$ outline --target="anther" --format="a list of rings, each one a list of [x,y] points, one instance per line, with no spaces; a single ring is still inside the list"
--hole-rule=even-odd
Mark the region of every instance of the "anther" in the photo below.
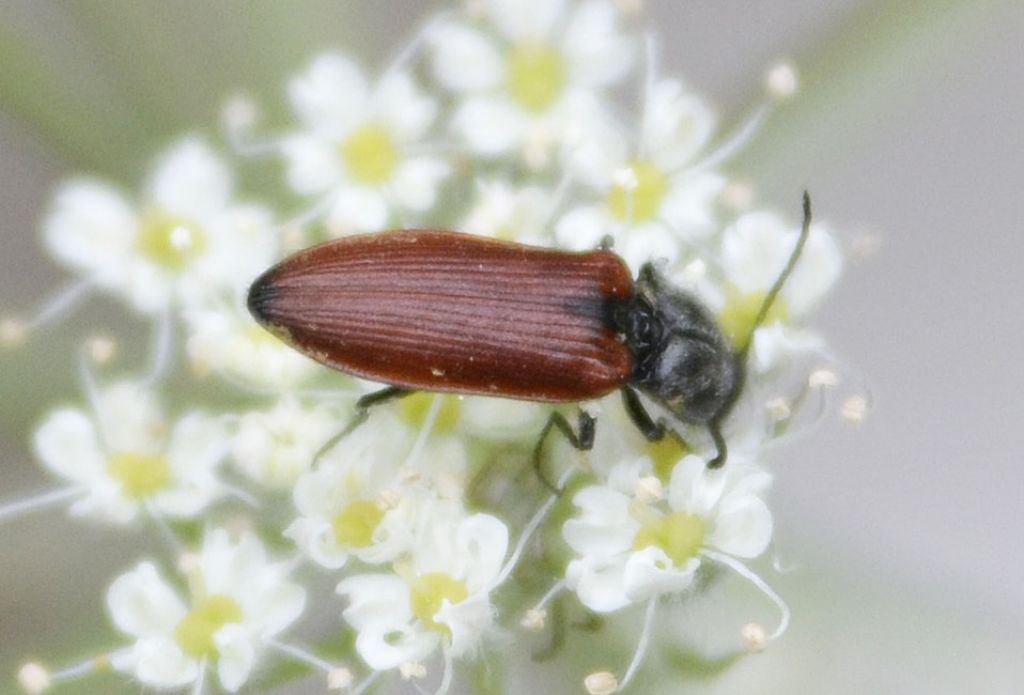
[[[619,686],[617,678],[611,672],[605,671],[590,673],[584,680],[584,685],[587,691],[591,695],[610,695],[616,692]]]

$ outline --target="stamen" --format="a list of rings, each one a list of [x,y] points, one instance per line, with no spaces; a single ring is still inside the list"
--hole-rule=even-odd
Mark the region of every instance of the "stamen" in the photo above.
[[[32,497],[16,501],[0,506],[0,523],[15,519],[20,516],[49,508],[60,504],[84,493],[81,488],[73,487],[54,490]]]
[[[381,671],[374,671],[355,687],[349,695],[361,695],[376,682],[376,680],[385,672]]]
[[[808,386],[813,389],[821,389],[834,387],[838,385],[838,375],[832,370],[825,368],[820,368],[813,371],[808,378]]]
[[[764,407],[767,414],[774,422],[779,423],[789,419],[792,413],[789,405],[784,397],[776,397],[766,402]]]
[[[170,364],[173,353],[174,343],[173,318],[169,309],[165,308],[159,315],[153,330],[150,349],[151,353],[150,364],[142,381],[145,386],[150,386],[158,382],[166,372]]]
[[[797,85],[796,72],[792,65],[784,63],[778,65],[770,70],[766,82],[770,101],[757,107],[752,113],[725,142],[699,162],[693,169],[711,169],[719,166],[733,157],[750,142],[763,124],[775,103],[790,96],[796,91]]]
[[[585,688],[590,695],[610,695],[618,691],[619,687],[617,679],[611,672],[604,671],[589,674],[584,680],[584,684]]]
[[[732,158],[750,142],[762,126],[770,110],[770,105],[764,104],[755,109],[751,115],[743,121],[737,130],[722,143],[719,147],[693,166],[693,170],[703,170],[714,169]],[[672,169],[679,168],[686,163],[681,162]]]
[[[336,666],[319,657],[305,649],[279,641],[270,637],[267,641],[267,645],[272,647],[302,662],[326,673],[329,675],[339,670],[346,670]],[[349,681],[351,681],[351,674],[349,674]]]
[[[206,672],[207,658],[203,657],[200,661],[199,668],[199,674],[193,691],[193,695],[202,695],[202,693],[204,688]]]
[[[45,668],[37,664],[27,664],[19,674],[19,682],[24,686],[22,675],[26,668],[29,668],[29,676],[47,675],[48,679],[45,689],[33,691],[27,688],[30,692],[42,692],[53,684],[77,679],[92,673],[103,670],[109,667],[111,654],[102,654],[56,672],[46,673]]]
[[[256,139],[251,137],[252,130],[260,118],[259,108],[253,100],[244,95],[235,95],[226,102],[221,112],[221,119],[226,139],[233,150],[242,157],[256,158],[277,153],[281,150],[282,142],[279,138]]]
[[[50,688],[52,681],[50,673],[40,664],[36,662],[30,662],[25,664],[19,669],[17,678],[18,682],[22,689],[31,695],[38,695]]]
[[[785,632],[789,625],[791,613],[789,607],[777,593],[758,575],[747,567],[743,563],[728,555],[707,549],[702,549],[700,554],[718,563],[728,567],[753,584],[775,604],[781,613],[780,621],[777,627],[767,638],[770,642],[779,637]]]
[[[337,667],[328,672],[327,677],[327,690],[343,690],[348,688],[352,685],[353,679],[353,674],[348,668],[342,667]]]
[[[539,632],[543,630],[545,626],[547,618],[547,611],[542,608],[529,608],[526,612],[520,622],[520,626],[530,632]]]
[[[665,495],[664,485],[660,479],[656,476],[648,476],[638,479],[634,487],[634,496],[640,502],[647,505],[654,504],[663,499]]]
[[[657,38],[654,32],[648,31],[643,34],[644,61],[643,90],[641,97],[641,108],[639,128],[639,140],[637,144],[637,160],[646,160],[650,154],[645,150],[649,134],[650,124],[650,109],[656,81],[657,67]]]
[[[420,680],[426,677],[427,671],[425,665],[417,661],[408,661],[399,665],[399,672],[403,681]]]
[[[443,395],[439,394],[433,396],[431,404],[416,440],[405,463],[405,467],[415,470],[416,464],[420,458],[435,424],[442,405]]]
[[[843,403],[841,407],[841,417],[848,423],[854,425],[860,425],[865,421],[869,407],[869,402],[867,397],[863,395],[855,395],[847,398]]]
[[[787,99],[795,94],[799,86],[799,81],[795,66],[788,62],[780,62],[773,66],[766,74],[765,84],[768,94],[776,99]]]
[[[442,678],[439,686],[433,695],[446,695],[450,688],[452,682],[453,672],[453,658],[451,652],[451,646],[449,640],[445,639],[442,643],[442,653],[444,665]]]
[[[497,588],[507,579],[517,564],[533,534],[545,519],[559,498],[557,494],[551,494],[526,525],[509,560],[502,569],[492,585],[491,589]],[[562,489],[575,472],[575,468],[571,467],[562,474],[557,483],[557,488]]]
[[[18,318],[8,317],[0,321],[0,347],[15,347],[23,342],[28,332],[28,328],[24,322]]]
[[[403,69],[421,47],[432,31],[451,16],[451,11],[441,11],[431,17],[414,30],[412,35],[399,52],[392,60],[382,75],[381,80],[393,73]]]
[[[626,672],[616,690],[621,691],[628,685],[641,665],[646,654],[647,649],[653,629],[657,598],[653,598],[648,601],[641,633],[634,655],[628,667]]]
[[[535,606],[533,610],[542,610],[553,598],[566,589],[567,584],[565,579],[563,578],[554,584]]]
[[[565,167],[563,174],[551,195],[543,213],[539,219],[538,229],[542,231],[547,228],[549,224],[564,201],[567,193],[572,183],[573,179],[572,173],[569,167]]]
[[[113,339],[107,336],[95,336],[86,342],[85,348],[89,356],[96,364],[100,365],[107,364],[116,356],[118,347],[117,342]]]
[[[336,199],[336,192],[332,191],[314,202],[291,217],[279,223],[278,228],[286,230],[296,228],[301,229],[314,220],[324,215],[334,203]]]
[[[161,536],[176,554],[180,555],[184,553],[184,546],[181,540],[161,516],[158,511],[154,509],[152,502],[147,500],[144,506],[148,515],[159,531]]]
[[[83,279],[60,290],[46,301],[28,322],[25,327],[30,331],[44,327],[65,317],[71,310],[94,290],[95,286],[90,279]]]
[[[764,628],[760,623],[754,622],[749,622],[741,628],[741,638],[747,651],[751,653],[758,653],[762,651],[766,648],[768,641]]]

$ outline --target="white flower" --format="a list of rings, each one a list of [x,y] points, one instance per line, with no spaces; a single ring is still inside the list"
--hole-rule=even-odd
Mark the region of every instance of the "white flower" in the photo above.
[[[744,215],[725,231],[722,240],[722,262],[725,285],[725,303],[719,312],[723,328],[736,339],[742,339],[753,321],[766,294],[783,270],[795,247],[799,233],[798,229],[773,213],[758,211]],[[817,305],[839,277],[843,261],[840,249],[829,231],[822,225],[814,224],[797,265],[783,287],[764,324],[755,332],[753,347],[754,366],[760,372],[766,372],[787,356],[820,348],[823,343],[816,334],[792,325]]]
[[[503,180],[476,180],[476,196],[470,210],[457,227],[461,231],[534,245],[549,245],[548,218],[553,201],[552,193],[539,186],[514,186]]]
[[[187,139],[162,156],[137,204],[129,201],[118,189],[93,179],[72,180],[59,188],[43,228],[46,244],[57,259],[80,272],[99,287],[120,295],[142,313],[155,313],[177,299],[189,300],[222,286],[240,291],[275,258],[277,246],[268,212],[261,207],[232,203],[232,179],[228,168],[200,140]]]
[[[311,465],[316,454],[327,441],[343,429],[346,415],[337,408],[326,405],[305,406],[294,396],[287,396],[279,400],[270,410],[245,413],[241,417],[237,432],[232,439],[230,450],[234,461],[247,476],[267,488],[289,489]]]
[[[237,691],[248,679],[261,648],[268,639],[283,631],[299,617],[305,605],[305,593],[298,585],[287,581],[287,564],[269,562],[262,544],[253,535],[244,535],[236,542],[231,541],[226,531],[218,529],[209,533],[189,577],[190,595],[186,600],[164,580],[151,562],[142,562],[133,570],[117,578],[108,590],[107,603],[112,619],[118,629],[135,639],[133,646],[112,655],[112,664],[116,669],[132,673],[143,685],[158,688],[177,688],[196,682],[204,666],[215,667],[222,687],[231,692]]]
[[[607,613],[658,595],[686,591],[701,563],[701,550],[707,548],[743,558],[755,557],[764,551],[772,537],[772,517],[761,497],[771,480],[768,474],[734,459],[722,470],[709,470],[702,458],[689,454],[675,465],[663,501],[658,502],[636,495],[645,476],[651,473],[649,461],[641,459],[615,467],[606,484],[586,487],[573,497],[580,514],[564,523],[562,535],[578,557],[570,562],[566,575],[568,585],[589,609]]]
[[[411,491],[401,489],[400,471],[408,450],[410,436],[407,429],[389,412],[376,412],[369,420],[351,433],[321,460],[317,468],[302,474],[294,488],[295,506],[300,516],[284,533],[302,546],[315,562],[331,569],[341,568],[352,554],[364,562],[378,564],[392,560],[411,547],[413,519],[416,505]]]
[[[65,407],[53,411],[35,433],[34,443],[37,454],[45,466],[82,492],[69,510],[74,514],[92,516],[119,523],[131,522],[143,506],[157,513],[178,517],[193,517],[226,491],[216,478],[216,467],[227,451],[228,435],[222,423],[197,412],[187,414],[170,428],[153,393],[138,384],[122,381],[100,392],[97,412],[89,414],[77,408]]]
[[[508,543],[508,529],[499,519],[486,514],[465,515],[453,505],[439,502],[422,506],[425,513],[418,527],[410,561],[396,565],[397,574],[357,575],[344,580],[337,587],[338,592],[350,600],[343,617],[358,631],[356,650],[374,670],[392,669],[406,662],[424,660],[444,642],[448,644],[454,658],[466,657],[475,651],[493,623],[493,611],[490,601],[490,592],[501,570]]]
[[[307,71],[289,83],[289,96],[303,129],[284,138],[281,149],[288,163],[288,181],[294,190],[303,195],[329,196],[328,226],[337,234],[358,231],[379,231],[389,224],[397,213],[422,213],[434,205],[439,184],[450,173],[448,164],[439,158],[416,152],[436,117],[436,102],[421,92],[408,73],[391,71],[373,86],[350,59],[336,54],[325,54],[314,60]]]
[[[694,159],[705,146],[714,128],[714,116],[707,105],[675,79],[655,84],[647,104],[645,125],[635,148],[615,133],[597,131],[578,146],[572,165],[579,179],[602,197],[599,203],[581,206],[569,211],[558,223],[555,234],[561,246],[579,250],[594,248],[604,235],[613,235],[617,250],[634,269],[647,260],[664,258],[673,264],[679,257],[680,241],[689,241],[706,236],[714,230],[714,202],[726,183],[724,177],[714,171],[693,168]]]
[[[485,0],[481,7],[493,34],[484,27],[450,19],[435,28],[428,37],[433,50],[433,72],[443,85],[459,93],[463,99],[453,117],[453,127],[474,152],[492,156],[520,148],[533,163],[545,165],[545,150],[565,142],[578,126],[596,118],[608,119],[599,92],[624,77],[633,64],[635,43],[620,32],[616,7],[606,0],[591,0],[575,5],[564,0]],[[539,156],[530,152],[540,147]]]
[[[223,301],[207,301],[186,310],[183,315],[189,331],[186,347],[194,371],[201,376],[211,370],[255,387],[270,387],[276,391],[299,385],[323,370],[316,362],[290,347],[256,324],[245,308],[241,300],[233,302]]]

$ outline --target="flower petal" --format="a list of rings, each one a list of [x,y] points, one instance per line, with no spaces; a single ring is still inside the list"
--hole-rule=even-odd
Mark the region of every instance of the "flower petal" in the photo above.
[[[281,151],[286,160],[287,168],[287,180],[290,187],[296,192],[303,195],[311,195],[328,191],[342,184],[345,179],[340,159],[331,141],[305,134],[298,134],[282,139]]]
[[[291,80],[288,86],[288,94],[294,110],[307,127],[325,138],[337,138],[366,117],[369,94],[368,84],[360,69],[352,60],[339,54],[327,53],[316,58],[305,73]]]
[[[695,455],[688,455],[673,467],[667,495],[669,504],[673,511],[690,513],[703,517],[708,517],[720,499],[725,489],[728,470],[709,470],[704,460]]]
[[[379,230],[385,227],[389,216],[388,203],[380,192],[371,188],[359,186],[346,188],[340,192],[327,216],[327,223],[334,236],[355,232],[365,232],[369,230]]]
[[[183,217],[193,222],[203,223],[209,216],[217,214],[228,205],[233,185],[231,174],[225,163],[211,151],[201,140],[189,138],[175,146],[162,157],[148,185],[149,197],[161,210]]]
[[[727,495],[720,506],[713,527],[706,540],[707,545],[732,555],[745,558],[752,558],[761,554],[767,547],[771,539],[773,530],[773,519],[771,513],[763,501],[757,496],[746,494],[744,495]]]
[[[482,155],[491,156],[506,152],[520,145],[525,139],[529,123],[525,116],[509,102],[503,99],[488,97],[470,97],[458,108],[452,120],[453,127],[460,136],[464,138],[472,150]]]
[[[409,74],[400,72],[386,75],[380,83],[374,96],[374,109],[376,116],[387,125],[400,142],[414,142],[425,135],[437,114],[437,103],[421,90],[417,86]]]
[[[487,590],[500,571],[505,557],[508,545],[508,528],[503,522],[491,515],[479,513],[468,517],[461,522],[458,529],[458,541],[464,557],[465,569],[463,576],[470,590]]]
[[[450,174],[450,166],[441,160],[430,158],[421,158],[404,161],[398,168],[388,188],[398,203],[409,210],[425,211],[434,206],[437,196],[437,190],[442,180]]]
[[[176,594],[164,581],[151,562],[142,562],[133,570],[116,578],[107,592],[107,604],[112,620],[118,629],[135,637],[154,637],[171,635],[177,623],[187,615],[185,606]]]
[[[117,278],[123,274],[123,259],[133,252],[138,230],[138,220],[135,212],[119,191],[110,185],[95,180],[81,179],[62,184],[57,190],[49,213],[43,224],[44,239],[50,252],[62,262],[92,273],[99,284],[109,287],[117,284]]]
[[[88,484],[105,474],[106,456],[100,449],[94,424],[81,410],[70,408],[62,408],[52,412],[34,434],[33,440],[36,454],[45,466],[55,473],[69,480]]]
[[[159,688],[177,688],[196,681],[199,676],[199,664],[196,659],[185,654],[172,638],[167,636],[139,639],[132,651],[132,669],[140,682],[144,685]]]
[[[485,0],[485,7],[496,27],[504,36],[517,41],[528,40],[544,40],[553,30],[557,21],[564,15],[568,0]]]
[[[581,84],[596,86],[614,83],[627,74],[635,62],[635,43],[619,31],[617,24],[619,13],[616,7],[606,0],[590,0],[580,4],[570,17],[563,41],[563,49],[573,81]]]
[[[630,605],[631,601],[625,593],[624,577],[625,559],[622,555],[614,558],[600,559],[587,557],[570,561],[566,574],[567,586],[576,592],[579,599],[584,605],[595,612],[604,613],[611,612]]]
[[[683,567],[674,567],[672,561],[660,547],[651,546],[630,554],[625,566],[623,577],[624,592],[632,602],[642,602],[650,598],[665,594],[682,592],[691,585],[700,562],[695,558],[690,558]]]
[[[216,632],[214,636],[218,657],[216,662],[218,677],[223,688],[230,692],[236,692],[248,679],[255,661],[255,650],[250,636],[243,626],[238,624],[228,624]]]
[[[504,60],[490,39],[479,32],[456,22],[449,22],[436,27],[428,37],[433,53],[432,67],[434,75],[444,86],[457,91],[476,91],[493,89],[499,86],[504,74]]]

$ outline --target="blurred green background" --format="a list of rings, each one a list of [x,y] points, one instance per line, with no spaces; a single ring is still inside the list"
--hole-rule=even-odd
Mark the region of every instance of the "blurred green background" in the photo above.
[[[718,105],[726,128],[760,99],[763,70],[780,56],[795,59],[804,77],[797,99],[775,112],[754,145],[730,167],[760,185],[764,198],[792,212],[802,188],[810,188],[819,216],[850,232],[877,235],[881,243],[874,256],[850,266],[840,288],[817,319],[834,346],[866,375],[878,404],[859,431],[833,422],[774,457],[777,536],[782,557],[796,569],[773,582],[794,608],[794,624],[783,642],[716,677],[700,676],[669,639],[656,643],[650,671],[635,692],[1024,693],[1024,420],[1024,278],[1024,195],[1024,4],[1010,0],[648,1],[648,9],[661,34],[662,72],[681,76]],[[321,49],[339,46],[379,66],[433,4],[415,1],[218,0],[4,0],[0,10],[0,315],[27,310],[67,278],[42,252],[36,226],[55,182],[84,170],[130,185],[168,138],[183,131],[215,134],[223,98],[241,90],[260,101],[270,125],[286,123],[283,82]],[[13,672],[28,656],[60,662],[114,644],[99,597],[110,578],[142,554],[148,537],[76,524],[54,511],[0,527],[0,692],[13,691]],[[44,490],[49,481],[30,459],[28,433],[48,407],[77,394],[70,347],[101,326],[129,341],[123,364],[133,365],[132,335],[144,342],[145,327],[123,319],[117,306],[94,300],[65,324],[37,336],[27,348],[0,354],[0,500]],[[708,600],[673,612],[675,644],[712,650],[753,614],[770,621],[771,613],[741,583],[729,581]],[[511,693],[557,677],[557,664],[513,675]],[[89,681],[77,692],[109,692],[121,681]],[[306,683],[286,692],[320,692]]]

